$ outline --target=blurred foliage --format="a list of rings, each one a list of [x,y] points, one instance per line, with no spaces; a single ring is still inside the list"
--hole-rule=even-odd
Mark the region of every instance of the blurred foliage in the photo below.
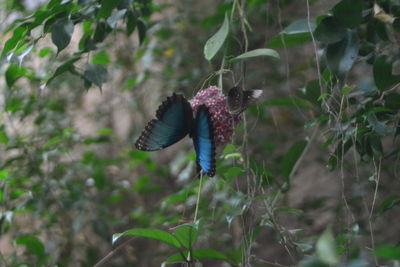
[[[323,0],[291,1],[229,0],[223,1],[75,0],[28,1],[7,0],[0,3],[1,38],[0,157],[0,266],[94,266],[154,266],[184,262],[190,267],[199,262],[206,266],[269,266],[395,266],[400,258],[397,224],[400,199],[398,165],[399,154],[400,64],[400,0]],[[263,88],[265,100],[248,109],[242,124],[237,127],[233,142],[218,150],[216,177],[197,179],[195,174],[194,153],[183,143],[156,153],[137,151],[132,144],[165,96],[179,89],[189,96],[208,85],[218,85],[226,89],[238,83],[245,88]]]

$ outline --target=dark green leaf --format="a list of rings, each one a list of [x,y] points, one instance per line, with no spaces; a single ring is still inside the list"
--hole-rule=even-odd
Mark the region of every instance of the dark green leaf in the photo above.
[[[311,107],[308,104],[301,100],[296,98],[274,98],[260,103],[261,106],[286,106],[293,107],[306,108],[306,109]]]
[[[156,229],[132,229],[122,233],[114,234],[112,239],[112,243],[115,244],[118,239],[123,236],[134,236],[143,237],[151,239],[160,241],[175,248],[180,249],[181,247],[180,243],[178,241],[174,236],[167,232],[162,230]]]
[[[59,66],[55,71],[53,75],[47,80],[46,85],[50,84],[51,81],[58,76],[68,71],[72,73],[76,72],[75,71],[74,63],[80,59],[80,57],[75,57]]]
[[[400,258],[400,246],[378,246],[374,251],[374,253],[377,257],[385,259],[394,260],[399,260]]]
[[[205,260],[210,259],[228,261],[227,257],[223,254],[217,251],[210,249],[197,249],[199,250],[194,250],[192,251],[193,255],[192,258],[196,260]],[[167,263],[171,263],[186,262],[188,256],[188,252],[183,252],[184,258],[183,258],[181,254],[175,254],[168,258],[165,262]]]
[[[120,1],[121,0],[116,0],[110,1],[104,0],[106,1],[101,1],[101,6],[97,14],[97,18],[103,18],[105,19],[109,17],[112,13],[113,9],[117,7]]]
[[[288,181],[291,177],[293,169],[296,164],[296,163],[300,158],[308,144],[308,141],[304,140],[300,140],[293,144],[288,151],[284,156],[282,159],[281,164],[282,174],[286,181]]]
[[[5,126],[3,125],[1,125],[0,128],[0,143],[7,145],[9,141],[9,139],[5,130]]]
[[[112,30],[107,23],[103,22],[98,22],[93,38],[93,42],[96,43],[102,42],[107,36],[111,31]],[[90,37],[89,35],[88,38]]]
[[[373,68],[374,81],[376,86],[380,91],[384,91],[388,89],[394,85],[400,82],[400,76],[396,76],[392,74],[392,62],[389,61],[386,55],[382,55],[375,60]]]
[[[335,43],[340,41],[344,38],[346,34],[346,30],[344,26],[333,17],[329,15],[329,17],[324,18],[319,24],[315,30],[314,34],[317,41],[319,41],[325,44],[330,44]]]
[[[144,40],[146,35],[147,27],[143,20],[139,18],[138,20],[137,18],[137,24],[139,39],[139,43],[142,44]]]
[[[229,31],[229,21],[228,16],[226,13],[225,16],[223,24],[219,30],[209,39],[207,41],[204,47],[204,54],[205,58],[209,61],[214,57],[221,48],[223,45],[228,35]]]
[[[88,64],[84,72],[84,76],[87,80],[96,85],[100,88],[102,87],[102,84],[106,82],[108,78],[108,74],[107,70],[104,66],[100,65],[92,64]]]
[[[188,249],[193,247],[193,246],[197,240],[198,234],[198,230],[195,224],[191,223],[186,223],[188,224],[183,224],[176,227],[174,230],[173,234],[176,238],[182,245],[183,247],[188,248]]]
[[[233,62],[233,61],[242,60],[255,57],[266,56],[274,57],[279,59],[280,58],[279,53],[272,49],[263,48],[265,49],[256,49],[242,54],[230,60]]]
[[[23,67],[20,67],[12,64],[12,65],[9,66],[5,73],[6,82],[9,87],[12,87],[17,80],[25,75],[26,71],[27,70]]]
[[[243,168],[237,167],[238,166],[233,166],[231,167],[226,171],[222,174],[226,177],[227,180],[233,179],[232,178],[236,177],[241,174],[245,172],[244,171]]]
[[[127,16],[127,23],[126,28],[128,36],[129,35],[133,32],[136,26],[137,21],[136,17],[132,11],[128,11]]]
[[[400,195],[392,195],[385,199],[379,207],[379,213],[381,213],[381,214],[391,209],[395,206],[396,206],[400,204]]]
[[[24,245],[29,252],[35,255],[39,258],[41,258],[45,256],[45,248],[43,244],[39,239],[34,236],[28,235],[23,235],[25,236],[21,236],[16,239],[16,244],[19,245]]]
[[[63,20],[54,24],[51,29],[51,37],[53,42],[57,47],[58,51],[56,52],[58,53],[68,46],[70,42],[71,38],[74,28],[74,24],[69,20]]]
[[[316,105],[320,105],[319,100],[318,100],[321,94],[321,90],[320,88],[319,81],[317,80],[312,80],[308,82],[305,88],[301,89],[299,96],[300,97],[307,100]]]
[[[400,94],[396,93],[391,93],[386,95],[385,96],[385,107],[386,107],[393,110],[399,110],[400,108]]]
[[[301,19],[303,20],[299,20],[292,23],[284,29],[281,33],[282,34],[286,34],[290,35],[302,33],[310,32],[310,28],[312,33],[314,31],[316,27],[315,23],[310,21],[310,24],[309,21],[306,19]]]
[[[334,6],[334,7],[332,11],[335,18],[346,26],[350,28],[352,28],[356,27],[361,23],[362,17],[363,4],[363,0],[343,0]]]
[[[340,76],[346,74],[351,68],[358,54],[359,47],[359,43],[357,33],[352,31],[348,31],[342,41],[332,44],[328,45],[326,52],[327,64],[331,72]]]
[[[353,144],[352,140],[350,139],[343,144],[343,141],[340,141],[337,146],[334,152],[331,156],[328,161],[328,166],[331,170],[336,169],[337,165],[338,165],[342,158],[352,146]]]
[[[273,38],[267,42],[266,46],[273,48],[277,48],[292,47],[296,46],[312,41],[311,33],[307,32],[306,33],[290,34],[282,34],[277,36]]]

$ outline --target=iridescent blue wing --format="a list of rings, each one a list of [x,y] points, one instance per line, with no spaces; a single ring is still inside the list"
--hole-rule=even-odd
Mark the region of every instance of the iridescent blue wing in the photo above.
[[[156,113],[156,119],[151,120],[147,125],[136,142],[135,145],[137,149],[147,151],[155,151],[169,146],[179,141],[187,135],[191,131],[193,122],[193,113],[189,102],[181,95],[174,94],[165,100],[158,109]]]
[[[261,90],[247,90],[243,91],[240,87],[235,86],[229,90],[227,99],[228,109],[231,114],[238,114],[242,112],[249,106],[255,103],[260,97],[263,91]]]
[[[216,156],[215,149],[214,136],[214,132],[213,125],[211,120],[211,116],[208,109],[205,105],[200,105],[197,111],[196,116],[194,121],[194,125],[192,135],[194,145],[196,154],[196,160],[198,171],[202,170],[206,174],[211,177],[214,176],[216,168]]]

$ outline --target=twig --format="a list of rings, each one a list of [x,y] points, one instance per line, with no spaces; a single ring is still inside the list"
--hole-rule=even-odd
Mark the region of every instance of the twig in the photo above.
[[[108,261],[120,250],[126,246],[133,241],[136,237],[132,237],[120,245],[116,248],[111,251],[103,258],[97,263],[93,266],[95,267],[99,267],[106,263]]]

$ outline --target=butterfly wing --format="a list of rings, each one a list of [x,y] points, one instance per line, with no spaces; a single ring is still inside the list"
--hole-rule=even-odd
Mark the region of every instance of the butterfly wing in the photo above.
[[[211,116],[208,109],[205,105],[199,105],[194,122],[194,125],[192,135],[194,145],[196,153],[196,161],[198,170],[201,170],[209,176],[211,177],[214,176],[216,168],[214,133],[213,125],[211,120]]]
[[[147,125],[136,142],[135,145],[137,149],[145,151],[155,151],[169,146],[177,142],[187,135],[192,128],[193,120],[192,110],[189,102],[181,95],[174,94],[165,100],[158,109],[156,113],[156,119],[151,120]]]
[[[242,112],[249,106],[255,104],[260,97],[262,95],[263,91],[258,89],[254,90],[247,90],[243,91],[240,87],[234,87],[228,91],[228,96],[227,100],[228,104],[228,109],[231,114],[238,114]]]

